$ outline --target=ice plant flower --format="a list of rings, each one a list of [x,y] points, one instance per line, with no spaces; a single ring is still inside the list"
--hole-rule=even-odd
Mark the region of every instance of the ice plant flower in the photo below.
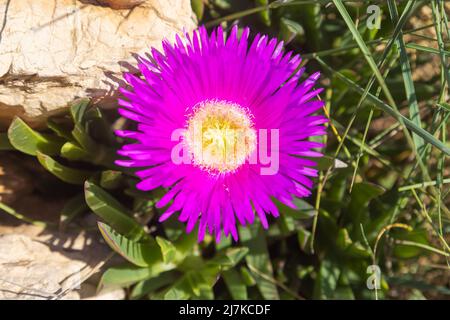
[[[325,134],[326,117],[314,114],[324,105],[317,97],[321,90],[314,87],[320,73],[314,73],[304,81],[299,82],[305,68],[299,68],[301,58],[283,50],[283,43],[259,34],[250,42],[248,27],[238,37],[238,29],[235,25],[227,38],[221,26],[208,34],[204,27],[182,37],[177,36],[174,45],[164,39],[162,53],[154,49],[145,57],[137,57],[140,74],[123,74],[128,86],[120,88],[124,98],[119,100],[119,113],[136,123],[136,130],[117,130],[117,136],[136,140],[125,145],[117,152],[128,159],[115,161],[120,166],[141,168],[135,174],[141,179],[136,188],[145,191],[163,187],[168,191],[157,203],[158,208],[167,207],[159,220],[163,221],[178,212],[178,220],[187,223],[186,231],[191,232],[198,224],[198,237],[201,242],[208,231],[219,242],[222,234],[238,240],[237,221],[242,225],[252,224],[257,214],[263,227],[268,228],[267,215],[280,216],[274,199],[295,209],[294,198],[310,196],[313,184],[312,177],[317,175],[316,163],[310,159],[322,155],[312,149],[324,147],[321,143],[309,141],[310,137]]]

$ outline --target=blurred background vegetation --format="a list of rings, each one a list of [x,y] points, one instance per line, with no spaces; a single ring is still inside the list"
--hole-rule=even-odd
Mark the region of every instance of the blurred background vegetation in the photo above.
[[[112,130],[131,125],[112,111],[99,110],[87,100],[74,101],[69,113],[49,119],[47,130],[37,132],[16,117],[8,131],[0,134],[2,155],[28,168],[35,181],[35,194],[51,203],[56,197],[61,204],[57,220],[22,212],[20,206],[0,204],[0,209],[24,221],[60,230],[73,229],[101,233],[113,251],[124,257],[104,270],[99,286],[125,288],[129,299],[433,299],[450,297],[449,232],[450,228],[448,119],[450,115],[448,100],[450,32],[447,16],[450,6],[442,1],[348,1],[191,0],[199,22],[210,29],[220,24],[228,31],[234,24],[251,27],[253,37],[258,31],[284,40],[287,48],[301,54],[306,68],[305,77],[318,70],[322,70],[321,85],[325,90],[321,96],[326,102],[324,112],[330,119],[325,156],[319,163],[321,172],[311,198],[296,200],[300,210],[296,211],[280,205],[281,217],[272,221],[267,233],[257,223],[249,228],[240,228],[240,242],[232,243],[229,239],[217,244],[209,237],[198,245],[195,232],[186,236],[182,224],[173,218],[161,225],[157,221],[160,211],[153,206],[165,191],[142,192],[133,187],[137,181],[132,171],[125,171],[114,166],[115,150],[123,141],[113,136]],[[98,226],[85,226],[82,217],[98,217]],[[378,267],[381,277],[378,291],[373,289]],[[374,7],[368,11],[369,5],[377,5],[381,12],[378,20]]]

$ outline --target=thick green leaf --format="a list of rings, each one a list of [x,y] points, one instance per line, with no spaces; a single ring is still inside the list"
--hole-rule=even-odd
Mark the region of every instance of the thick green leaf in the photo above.
[[[222,276],[227,287],[233,299],[238,300],[246,300],[248,299],[247,288],[243,281],[239,272],[234,269],[230,269],[222,273]]]
[[[219,269],[214,267],[213,268],[209,267],[209,268],[202,269],[199,271],[192,271],[188,272],[185,276],[193,293],[197,298],[202,299],[206,299],[210,300],[214,298],[213,289],[214,284],[216,280]]]
[[[67,142],[62,146],[61,151],[61,156],[70,160],[75,160],[73,161],[87,159],[90,157],[89,153],[88,153],[80,147],[75,144],[71,142]]]
[[[285,43],[289,43],[297,37],[304,39],[304,30],[302,26],[298,23],[292,20],[291,20],[284,17],[280,19],[280,31],[279,36]]]
[[[122,172],[113,170],[104,170],[106,171],[102,171],[100,179],[100,185],[102,188],[109,189],[115,189],[119,187],[121,183],[122,179]]]
[[[177,251],[174,245],[169,241],[165,239],[160,237],[156,237],[156,241],[158,244],[161,250],[162,255],[164,263],[169,263],[174,261],[176,257]]]
[[[280,232],[285,236],[287,236],[294,232],[296,229],[296,219],[291,216],[284,214],[282,214],[277,221],[280,227]]]
[[[55,155],[59,154],[63,141],[58,137],[56,137],[39,133],[30,128],[24,121],[16,117],[12,122],[8,130],[8,137],[11,144],[14,148],[24,153],[35,156],[39,150],[40,151],[49,155]]]
[[[90,152],[100,152],[99,146],[96,144],[86,131],[86,129],[79,124],[75,124],[72,134],[75,139],[82,147],[84,149]]]
[[[74,127],[72,131],[72,135],[82,148],[90,152],[97,153],[101,152],[100,148],[97,144],[91,137],[87,131],[86,121],[87,113],[89,109],[89,105],[90,101],[87,99],[82,99],[71,106],[70,111],[72,118],[74,122]]]
[[[72,184],[82,184],[92,176],[93,172],[85,170],[71,168],[66,166],[62,165],[49,156],[38,151],[37,151],[36,155],[41,165],[51,173],[63,181]]]
[[[82,123],[86,112],[88,109],[90,101],[89,99],[81,99],[77,101],[76,101],[71,105],[70,109],[70,113],[75,124],[76,123]]]
[[[405,241],[420,244],[417,246],[408,245],[400,244],[396,244],[394,248],[394,255],[399,258],[406,259],[414,258],[418,256],[426,250],[419,245],[425,245],[425,246],[429,245],[426,232],[422,230],[418,230],[410,232],[408,231],[402,231],[398,230],[391,234],[394,238],[401,241]]]
[[[173,286],[166,290],[162,293],[161,298],[165,300],[186,300],[190,298],[193,294],[189,280],[186,275],[181,278],[181,279],[176,282]],[[159,299],[158,295],[157,297],[156,295],[155,299]]]
[[[316,160],[317,164],[317,168],[322,171],[327,171],[330,167],[334,167],[336,169],[347,168],[348,166],[346,163],[336,158],[336,159],[332,157],[326,155]]]
[[[349,206],[349,210],[352,215],[356,216],[361,209],[365,209],[369,201],[379,196],[385,192],[385,189],[382,187],[371,183],[365,182],[360,183],[356,183],[353,188],[351,195],[351,198]]]
[[[335,299],[350,300],[354,300],[355,296],[353,290],[351,286],[351,282],[347,276],[350,272],[341,271],[338,286],[335,291],[334,296]]]
[[[135,220],[131,217],[127,209],[122,206],[118,201],[105,191],[91,182],[86,181],[85,186],[85,196],[86,202],[93,212],[114,228],[119,233],[124,235],[132,240],[138,240],[146,236],[146,233],[142,226]]]
[[[234,267],[248,252],[248,248],[244,247],[236,247],[232,248],[228,248],[218,252],[216,256],[207,263],[212,264],[216,264],[222,267],[223,270],[227,270]]]
[[[98,226],[105,240],[111,248],[127,260],[137,266],[144,267],[152,267],[156,268],[157,264],[162,264],[161,250],[154,240],[150,238],[140,242],[133,241],[123,236],[114,230],[109,226],[101,222],[98,222]],[[173,266],[167,265],[166,264],[168,270]],[[160,267],[162,271],[165,268]]]
[[[204,259],[197,253],[189,255],[188,255],[177,265],[177,269],[185,273],[194,270],[198,270],[204,267],[205,263]]]
[[[109,268],[104,272],[100,281],[101,285],[109,287],[126,287],[134,283],[151,278],[160,273],[155,272],[153,268],[143,267],[145,268],[135,266],[130,264],[125,264],[127,265],[123,265]]]
[[[131,292],[130,297],[132,299],[138,299],[157,290],[161,289],[161,288],[176,282],[177,278],[179,277],[179,273],[175,271],[168,271],[162,273],[157,276],[150,279],[141,281],[134,286]]]
[[[325,258],[321,263],[319,271],[318,276],[315,282],[314,295],[315,299],[333,299],[335,291],[336,290],[340,273],[340,267],[334,262]]]
[[[164,222],[164,228],[165,234],[167,239],[171,241],[175,241],[181,237],[182,235],[186,234],[184,224],[176,219],[169,219]],[[161,196],[157,195],[156,196],[154,192],[150,197],[151,200],[148,202],[149,206],[154,206],[154,204],[158,202],[159,199],[161,199]],[[192,232],[189,234],[194,234],[197,232]],[[164,193],[166,192],[165,190]]]
[[[348,246],[352,244],[352,240],[351,240],[348,232],[347,229],[343,228],[341,228],[338,233],[338,235],[336,243],[337,247],[343,250],[345,250]]]
[[[73,140],[73,138],[71,132],[71,128],[69,128],[69,125],[61,122],[58,122],[56,118],[51,118],[47,119],[47,127],[52,130],[55,134],[65,140],[69,141]]]
[[[231,9],[232,5],[232,3],[230,3],[234,0],[213,0],[211,1],[212,3],[213,1],[214,5],[223,10],[227,10]]]
[[[258,13],[262,22],[267,26],[269,26],[271,25],[270,12],[269,8],[268,8],[264,10],[263,10]],[[264,6],[268,7],[269,4],[269,0],[255,0],[257,6]]]
[[[184,232],[183,232],[174,243],[175,246],[178,254],[183,257],[191,253],[192,249],[193,250],[197,243],[197,234],[196,232],[192,232],[188,234]]]
[[[161,292],[160,297],[164,299],[186,299],[191,297],[197,299],[213,299],[214,296],[212,288],[218,279],[220,269],[221,269],[219,265],[205,262],[201,257],[190,255],[185,258],[182,263],[177,266],[177,270],[184,272],[184,275],[173,284],[174,285]]]
[[[204,4],[203,0],[191,0],[191,6],[196,16],[198,21],[201,21],[203,17],[205,4]]]
[[[72,198],[66,203],[61,212],[59,225],[61,230],[64,230],[67,225],[78,215],[88,210],[83,194],[79,194]]]
[[[101,145],[110,146],[114,145],[116,141],[116,136],[114,135],[112,126],[110,122],[104,116],[102,112],[97,106],[93,108],[89,109],[86,115],[86,120],[85,126],[87,131],[93,138],[95,140],[101,144]]]
[[[350,237],[348,233],[347,229],[343,228],[339,230],[338,235],[336,242],[336,246],[341,250],[341,252],[347,256],[354,258],[367,258],[371,256],[371,252],[359,242],[353,242]]]
[[[256,284],[262,296],[267,300],[279,299],[279,296],[277,288],[273,281],[267,280],[273,278],[273,269],[267,247],[265,233],[259,225],[255,224],[244,228],[242,226],[239,230],[242,244],[250,250],[246,256],[246,261],[252,275],[256,280]]]
[[[306,34],[306,38],[309,44],[315,51],[320,50],[323,44],[323,36],[320,27],[322,23],[321,5],[318,3],[310,3],[297,7],[300,16],[300,20],[305,30]]]
[[[311,232],[302,227],[298,229],[297,236],[299,247],[304,251],[308,253],[310,253]]]
[[[315,208],[310,204],[304,200],[298,198],[294,198],[293,202],[297,209],[294,209],[285,205],[282,203],[276,200],[274,201],[281,214],[287,215],[295,219],[309,219],[315,216],[316,212]]]
[[[353,225],[352,232],[352,239],[361,239],[360,223],[364,223],[369,221],[368,209],[368,205],[371,200],[378,197],[385,192],[385,189],[372,183],[362,182],[354,185],[351,195],[350,204],[349,202],[347,213],[347,221]]]
[[[214,299],[214,295],[213,288],[218,279],[220,268],[216,266],[205,265],[205,267],[199,270],[194,271],[189,275],[191,286],[195,295],[200,299]]]
[[[254,286],[256,283],[256,281],[246,266],[242,266],[239,271],[242,278],[243,282],[246,286]]]

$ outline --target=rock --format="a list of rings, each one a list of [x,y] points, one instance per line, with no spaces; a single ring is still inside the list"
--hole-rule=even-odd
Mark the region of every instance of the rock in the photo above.
[[[0,40],[0,123],[5,128],[14,116],[18,115],[34,127],[41,126],[47,117],[59,112],[76,98],[90,96],[101,106],[112,106],[115,102],[116,89],[120,81],[121,72],[129,70],[134,63],[133,54],[146,52],[151,47],[161,48],[162,38],[174,39],[175,34],[185,30],[189,31],[195,29],[195,20],[189,0],[148,0],[130,10],[115,10],[111,8],[72,0],[28,0],[14,1],[0,0],[0,11],[5,18]],[[108,0],[109,5],[115,7],[126,2],[130,4],[140,1],[116,1]]]
[[[52,299],[56,298],[58,293],[71,286],[76,285],[80,278],[83,268],[86,267],[85,263],[76,260],[72,260],[57,252],[53,252],[44,244],[34,241],[26,236],[14,234],[0,236],[0,299]],[[65,298],[75,299],[79,298],[78,293],[73,292]]]
[[[88,1],[81,1],[83,2],[87,2],[93,4],[97,4],[101,5],[108,6],[114,9],[130,9],[145,2],[147,0],[92,0]]]
[[[0,299],[99,299],[122,299],[124,295],[120,291],[110,292],[102,291],[98,293],[92,289],[98,283],[99,275],[109,263],[118,263],[111,257],[112,252],[100,239],[98,232],[92,233],[74,231],[62,234],[57,231],[27,224],[21,224],[17,226],[11,226],[5,225],[3,219],[0,225]]]

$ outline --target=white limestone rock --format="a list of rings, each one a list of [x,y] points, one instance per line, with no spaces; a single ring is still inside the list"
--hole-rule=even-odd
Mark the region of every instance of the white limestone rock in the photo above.
[[[0,14],[5,21],[0,40],[0,125],[6,127],[14,116],[18,115],[33,126],[40,126],[48,116],[57,113],[75,98],[90,96],[100,105],[107,106],[113,103],[122,72],[130,68],[134,63],[133,53],[143,53],[151,47],[161,48],[161,39],[166,38],[172,40],[176,34],[184,30],[191,31],[196,27],[195,18],[190,5],[190,0],[147,0],[143,2],[135,0],[96,0],[97,3],[107,4],[115,8],[133,5],[132,9],[116,10],[109,7],[91,4],[93,0],[76,1],[72,0],[24,0],[16,1],[0,0]]]

